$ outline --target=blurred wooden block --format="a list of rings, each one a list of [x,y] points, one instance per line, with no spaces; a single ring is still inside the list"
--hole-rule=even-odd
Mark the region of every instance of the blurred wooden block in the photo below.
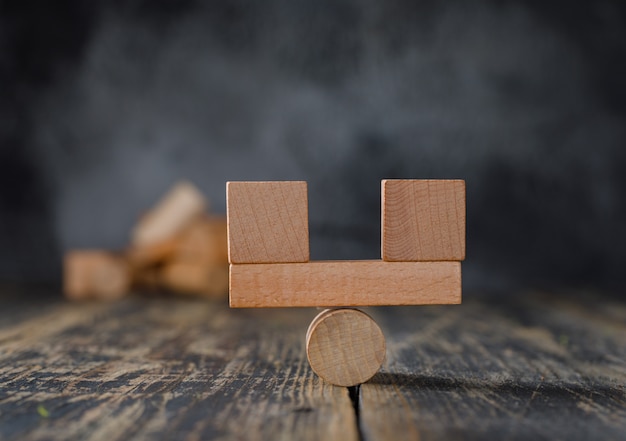
[[[461,262],[388,262],[377,260],[367,261],[315,261],[307,263],[272,264],[230,264],[230,307],[323,307],[401,305],[448,304],[461,304]]]
[[[157,266],[151,266],[153,267],[136,268],[132,268],[131,273],[131,288],[134,290],[138,290],[144,292],[158,292],[162,290],[161,273],[161,268]]]
[[[197,219],[182,232],[179,239],[176,244],[172,258],[177,261],[193,262],[197,264],[212,265],[218,264],[227,265],[228,261],[227,230],[226,217],[208,216],[204,216]]]
[[[461,180],[383,180],[381,185],[382,199],[382,259],[390,262],[409,261],[460,261],[465,259],[465,231],[466,227],[465,182]]]
[[[308,203],[306,181],[283,181],[281,182],[227,182],[228,251],[230,263],[270,263],[307,262],[309,257]]]
[[[372,318],[363,312],[353,309],[330,309],[322,312],[314,319],[309,327],[306,338],[306,347],[307,357],[314,372],[327,382],[339,386],[349,387],[364,383],[370,379],[378,372],[385,358],[386,348],[384,336],[381,330]]]
[[[207,209],[207,202],[201,193],[191,184],[187,182],[182,182],[175,185],[152,210],[141,219],[132,233],[132,246],[141,247],[161,242],[173,238]]]
[[[127,258],[131,265],[133,285],[139,289],[154,290],[166,289],[176,292],[203,295],[226,295],[228,287],[228,265],[226,223],[225,217],[211,217],[203,215],[197,216],[174,237],[151,244],[131,247],[127,252]]]
[[[123,258],[108,252],[96,250],[77,250],[66,253],[64,260],[64,292],[67,298],[75,300],[92,298],[103,299],[114,299],[122,297],[127,293],[130,286],[130,272],[127,264]]]
[[[174,257],[180,242],[180,237],[174,237],[160,241],[140,246],[131,246],[126,252],[126,257],[130,265],[134,271],[140,271],[145,268],[160,264]]]
[[[161,271],[161,285],[166,288],[177,293],[190,294],[212,297],[226,296],[228,292],[228,282],[229,276],[227,264],[217,265],[205,265],[183,262],[175,262],[165,265]]]

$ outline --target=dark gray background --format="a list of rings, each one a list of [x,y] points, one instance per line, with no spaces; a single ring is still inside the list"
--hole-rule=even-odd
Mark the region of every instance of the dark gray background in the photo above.
[[[625,283],[626,243],[626,8],[622,2],[523,2],[303,1],[221,2],[147,1],[1,1],[0,12],[0,281],[58,281],[62,251],[71,247],[123,247],[134,222],[176,179],[189,178],[208,195],[216,212],[224,212],[224,182],[230,180],[301,179],[309,181],[312,259],[380,257],[380,178],[462,178],[467,180],[468,258],[464,266],[466,288],[480,290],[512,285],[520,287],[573,286],[607,288],[617,293]]]

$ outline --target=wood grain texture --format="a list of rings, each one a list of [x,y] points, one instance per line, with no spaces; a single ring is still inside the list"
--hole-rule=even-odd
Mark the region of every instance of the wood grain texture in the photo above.
[[[7,308],[0,309],[0,440],[197,440],[201,439],[294,440],[294,434],[302,440],[359,440],[356,419],[347,389],[324,384],[308,367],[304,344],[305,327],[314,314],[310,311],[232,311],[223,303],[190,300],[129,298],[113,304],[58,303],[53,307],[33,307],[16,322],[1,315]]]
[[[328,383],[340,386],[355,386],[365,382],[372,378],[380,368],[385,358],[385,339],[381,330],[371,317],[359,310],[342,308],[322,311],[313,321],[309,327],[306,338],[307,357],[314,372]]]
[[[113,253],[99,250],[75,250],[66,253],[64,257],[64,292],[66,297],[73,300],[90,299],[116,299],[125,295],[130,287],[131,281],[130,268],[125,259]]]
[[[309,258],[308,202],[306,181],[281,181],[279,182],[227,182],[228,251],[230,263],[270,263],[307,262]]]
[[[465,236],[466,220],[465,197],[465,182],[461,180],[383,180],[381,184],[382,238],[382,259],[386,261],[460,261],[465,259]]]
[[[230,307],[334,307],[392,305],[457,304],[461,302],[461,264],[457,262],[385,262],[378,260],[364,261],[315,261],[306,263],[284,264],[270,264],[230,265]]]
[[[480,302],[466,298],[463,305],[453,308],[390,308],[373,314],[387,335],[387,362],[373,379],[360,387],[360,421],[364,439],[444,440],[451,439],[507,439],[512,440],[545,439],[581,440],[596,439],[623,439],[626,435],[626,306],[622,303],[603,301],[594,296],[572,298],[573,292],[563,297],[526,294],[517,298],[509,295],[487,298]]]
[[[564,292],[562,296],[501,291],[490,297],[468,294],[462,306],[378,308],[368,309],[387,336],[387,360],[379,374],[353,392],[355,409],[346,388],[329,386],[316,377],[305,360],[304,333],[315,313],[309,309],[231,310],[223,303],[190,299],[129,297],[114,303],[70,303],[19,288],[0,290],[0,440],[196,440],[200,439],[359,440],[374,441],[392,439],[448,440],[453,439],[502,439],[623,440],[626,428],[626,303],[591,293]]]

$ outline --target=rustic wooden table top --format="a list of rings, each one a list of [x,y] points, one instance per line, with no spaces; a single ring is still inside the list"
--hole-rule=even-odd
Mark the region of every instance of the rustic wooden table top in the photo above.
[[[470,439],[626,439],[626,305],[616,300],[597,300],[591,295],[562,296],[531,294],[494,297],[466,296],[461,306],[381,308],[369,310],[387,336],[387,360],[381,372],[369,383],[350,389],[323,384],[312,372],[305,357],[304,338],[308,324],[317,313],[315,309],[230,310],[225,303],[186,299],[133,297],[113,303],[71,303],[10,295],[0,304],[0,440],[141,439],[186,440],[207,439],[329,440]]]

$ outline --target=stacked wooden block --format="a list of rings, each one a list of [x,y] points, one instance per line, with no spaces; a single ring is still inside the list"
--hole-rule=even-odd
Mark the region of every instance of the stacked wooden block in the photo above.
[[[382,260],[356,261],[309,261],[308,204],[306,182],[228,182],[227,188],[228,247],[230,267],[230,307],[330,307],[392,305],[453,304],[461,302],[461,262],[465,257],[465,181],[413,180],[383,180],[382,185]]]
[[[114,253],[104,250],[74,250],[66,253],[64,265],[64,292],[69,299],[112,299],[122,297],[134,289],[169,292],[207,296],[225,296],[228,288],[226,221],[223,217],[207,215],[207,201],[191,183],[183,182],[174,186],[152,210],[142,217],[132,232],[131,245],[125,252]]]
[[[381,330],[367,314],[349,307],[362,306],[395,305],[456,304],[461,302],[461,262],[465,257],[465,182],[458,180],[383,180],[381,189],[382,203],[382,260],[309,262],[308,202],[306,182],[227,182],[228,253],[230,265],[230,307],[323,307],[342,308],[324,311],[314,319],[307,333],[307,355],[314,372],[332,384],[350,386],[365,382],[380,369],[385,355],[385,342]]]

